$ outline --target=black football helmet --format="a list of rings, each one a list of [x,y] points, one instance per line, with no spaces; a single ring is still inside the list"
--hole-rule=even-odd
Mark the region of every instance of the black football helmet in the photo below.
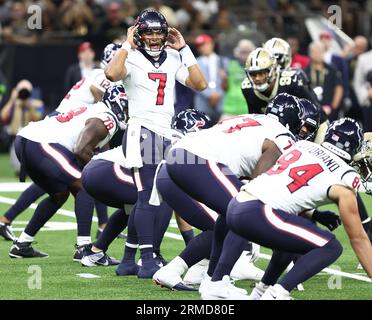
[[[363,139],[363,131],[358,122],[353,119],[349,118],[342,118],[342,119],[332,122],[327,130],[322,146],[328,150],[339,156],[347,162],[351,162],[354,156],[361,150]]]
[[[113,112],[117,119],[120,129],[125,130],[128,118],[128,101],[124,86],[122,85],[115,85],[108,88],[105,92],[103,97],[103,101],[108,108]]]
[[[321,112],[319,108],[315,104],[310,101],[303,98],[298,100],[303,108],[304,113],[303,114],[301,127],[297,137],[299,140],[303,140],[314,141],[316,133],[319,128],[320,124]]]
[[[206,129],[212,127],[212,122],[209,116],[203,112],[193,109],[187,109],[176,114],[173,118],[172,124],[172,128],[182,132],[184,134],[201,130],[202,129]]]
[[[292,95],[286,93],[282,93],[277,95],[274,99],[270,101],[266,109],[265,114],[276,119],[284,126],[294,135],[298,135],[301,128],[303,116],[304,112],[302,104],[300,103],[300,99]]]
[[[138,16],[135,22],[135,26],[139,26],[134,36],[135,40],[135,44],[141,49],[144,49],[149,55],[153,56],[157,56],[165,49],[166,45],[166,41],[168,34],[168,24],[164,16],[159,12],[155,10],[150,9],[146,9]],[[147,32],[155,32],[163,35],[163,39],[161,44],[159,48],[153,49],[146,44],[145,40],[145,36]]]

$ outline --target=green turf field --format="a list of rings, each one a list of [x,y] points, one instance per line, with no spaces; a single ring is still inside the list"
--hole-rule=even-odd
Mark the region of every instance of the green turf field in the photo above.
[[[76,234],[76,230],[41,231],[37,236],[36,248],[48,253],[50,257],[46,259],[37,259],[17,260],[9,258],[8,253],[11,243],[0,239],[0,300],[9,299],[139,299],[154,299],[158,300],[177,299],[199,299],[199,295],[195,293],[172,292],[154,285],[150,280],[139,280],[135,277],[119,277],[115,275],[115,269],[111,267],[82,268],[79,263],[72,261]],[[340,277],[323,272],[304,284],[305,291],[293,291],[292,296],[296,299],[372,299],[372,284],[346,277]],[[341,227],[335,232],[345,248],[341,257],[331,268],[350,274],[366,275],[363,271],[356,268],[358,263]],[[163,256],[168,260],[176,256],[183,247],[183,241],[165,237],[162,247]],[[9,168],[7,156],[0,155],[0,182],[17,181]],[[4,203],[4,198],[11,199],[16,199],[19,193],[15,192],[0,192],[0,214],[4,213],[10,205]],[[116,239],[110,248],[108,253],[117,258],[122,257],[124,241]],[[24,228],[25,224],[30,218],[33,210],[28,208],[14,223],[13,228]],[[58,214],[50,221],[55,222],[67,222],[74,223],[74,218]],[[250,290],[254,284],[250,281],[239,281],[236,285]],[[78,273],[90,273],[101,277],[92,279],[78,277]],[[372,214],[372,198],[363,196],[371,216]],[[34,277],[41,271],[41,288],[35,285]],[[67,210],[73,210],[73,203],[71,197],[63,208]],[[257,266],[264,268],[268,260],[260,259]],[[179,234],[175,227],[170,227],[168,231],[174,234]],[[97,223],[93,222],[92,236],[96,233]],[[263,253],[270,254],[270,250],[262,249]],[[15,231],[16,235],[20,235],[20,231]]]

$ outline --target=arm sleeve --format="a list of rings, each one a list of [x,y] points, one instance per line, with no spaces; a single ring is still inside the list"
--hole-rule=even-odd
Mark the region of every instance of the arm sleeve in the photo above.
[[[186,80],[189,76],[189,72],[188,72],[187,68],[182,65],[178,70],[176,73],[176,80],[182,84],[182,85],[186,86]]]
[[[114,135],[118,129],[118,124],[116,118],[112,113],[108,112],[102,112],[98,114],[93,117],[102,120],[108,131],[108,134],[106,138],[102,141],[100,143],[98,147],[102,147],[103,146],[108,142],[109,142]]]
[[[359,190],[359,188],[361,184],[361,180],[359,174],[354,170],[351,169],[345,172],[344,172],[341,178],[341,180],[344,186],[350,189],[356,194]]]

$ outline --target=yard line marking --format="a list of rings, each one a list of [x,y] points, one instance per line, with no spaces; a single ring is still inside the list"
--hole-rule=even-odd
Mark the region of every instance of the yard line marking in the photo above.
[[[9,182],[4,182],[6,183],[0,183],[0,192],[21,192],[28,188],[31,184],[31,183],[10,182]]]
[[[80,274],[75,274],[78,276],[82,278],[86,278],[90,279],[95,278],[102,278],[99,276],[94,274],[88,273],[78,273]]]

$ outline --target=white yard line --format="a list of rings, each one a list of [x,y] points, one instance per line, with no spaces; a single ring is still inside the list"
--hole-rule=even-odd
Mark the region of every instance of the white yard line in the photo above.
[[[356,274],[344,272],[330,268],[326,268],[321,271],[329,274],[336,275],[357,280],[371,283],[372,280],[367,277]],[[62,209],[58,209],[57,213],[62,215],[75,218],[74,212],[68,210]],[[183,240],[181,235],[170,232],[166,232],[165,237],[177,240]],[[0,203],[13,204],[16,202],[16,199],[5,197],[0,196]],[[271,255],[260,253],[260,258],[267,260],[271,260]],[[37,204],[33,203],[29,208],[34,209],[36,208]],[[97,217],[93,217],[93,221],[98,221]],[[175,221],[173,218],[170,222],[174,225]]]

